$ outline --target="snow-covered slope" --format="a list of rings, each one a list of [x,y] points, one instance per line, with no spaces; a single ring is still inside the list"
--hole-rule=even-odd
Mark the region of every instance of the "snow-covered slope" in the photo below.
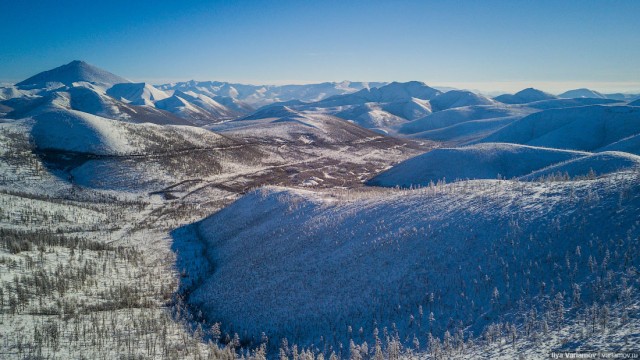
[[[494,99],[503,103],[510,104],[523,104],[538,101],[554,99],[557,97],[553,95],[534,88],[528,88],[518,92],[515,94],[506,94],[495,97]]]
[[[194,93],[192,92],[186,93],[179,91],[175,91],[173,96],[177,96],[193,105],[194,105],[204,110],[209,113],[211,118],[219,121],[233,119],[240,117],[245,111],[238,112],[230,109],[211,98],[205,95]],[[232,102],[235,106],[243,106],[240,104],[236,104]]]
[[[461,90],[452,90],[434,97],[430,101],[431,107],[434,112],[454,108],[479,105],[492,105],[496,102],[486,97],[469,91]]]
[[[226,108],[239,114],[243,114],[245,115],[250,113],[256,110],[254,107],[247,103],[227,96],[215,96],[211,98],[218,103],[225,106]]]
[[[465,121],[453,125],[411,134],[407,137],[414,139],[422,139],[441,142],[449,146],[457,146],[469,144],[486,137],[505,126],[516,120],[520,119],[523,116],[509,116],[505,117]]]
[[[387,131],[391,128],[406,123],[410,119],[423,116],[431,113],[430,109],[418,99],[411,100],[413,101],[403,102],[387,103],[381,104],[372,102],[358,105],[347,106],[343,106],[332,108],[325,108],[318,111],[317,108],[311,111],[333,115],[353,122],[363,127],[371,129],[379,129],[383,131]],[[304,109],[309,107],[300,106],[295,107]]]
[[[464,179],[488,179],[520,177],[553,164],[589,155],[589,153],[534,147],[520,145],[487,143],[465,147],[455,148],[439,148],[405,161],[380,174],[369,181],[369,185],[392,187],[426,186],[444,179],[448,181]]]
[[[556,148],[590,151],[598,149],[633,135],[640,134],[640,109],[636,107],[624,106],[607,106],[596,105],[572,108],[547,110],[530,115],[514,122],[480,141],[485,142],[504,142]]]
[[[385,103],[381,104],[380,107],[384,111],[410,121],[426,116],[432,113],[431,105],[428,100],[425,100],[417,98],[412,98],[408,101],[404,101]]]
[[[145,83],[121,83],[115,85],[107,90],[106,93],[110,96],[118,100],[135,105],[147,105],[152,106],[156,101],[168,98],[169,95],[149,84]]]
[[[134,152],[135,148],[129,144],[128,133],[123,124],[93,115],[78,111],[61,109],[47,112],[35,116],[31,136],[37,149],[42,150],[54,150],[84,153],[100,155],[127,154]]]
[[[46,88],[48,83],[59,83],[68,86],[72,86],[74,82],[86,82],[107,85],[113,85],[119,83],[130,82],[123,78],[104,70],[89,64],[83,61],[75,60],[65,65],[46,71],[37,74],[16,84],[20,88]]]
[[[182,97],[177,95],[174,95],[165,99],[157,101],[154,105],[158,108],[171,113],[181,118],[189,120],[199,125],[209,125],[220,121],[221,119],[208,111],[196,105],[191,103]]]
[[[604,151],[620,151],[638,155],[640,155],[640,134],[636,135],[633,135],[622,139],[595,150],[595,151],[599,152]]]
[[[532,180],[543,179],[546,177],[564,177],[568,178],[583,177],[593,177],[622,171],[626,169],[633,168],[640,169],[640,156],[634,155],[624,152],[606,151],[556,164],[534,172],[521,178],[521,180]]]
[[[249,139],[272,142],[294,142],[304,144],[356,144],[360,142],[379,138],[380,135],[337,117],[321,114],[310,114],[299,112],[285,106],[271,106],[260,110],[242,119],[227,122],[209,127],[215,131],[238,138]]]
[[[131,155],[202,147],[219,142],[223,138],[219,135],[201,128],[182,126],[161,126],[153,124],[132,124],[108,119],[78,111],[61,109],[45,112],[34,116],[33,120],[23,120],[32,124],[31,135],[37,150],[51,150],[98,155]]]
[[[537,101],[525,104],[526,106],[532,108],[542,110],[560,108],[565,108],[582,106],[595,105],[605,105],[612,104],[621,103],[621,101],[617,100],[602,98],[574,98],[572,99],[554,99]]]
[[[590,89],[584,88],[570,90],[558,95],[559,98],[566,98],[570,99],[577,98],[596,98],[605,99],[606,96],[596,91]]]
[[[411,134],[431,130],[447,127],[468,121],[518,116],[522,116],[530,114],[532,110],[524,108],[509,107],[502,105],[497,105],[493,106],[472,106],[455,108],[437,112],[425,117],[406,123],[399,128],[399,132],[403,134]]]
[[[618,284],[635,280],[635,269],[629,279],[625,272],[640,265],[637,255],[637,210],[640,206],[640,190],[637,173],[624,175],[625,183],[606,178],[586,181],[546,183],[524,183],[490,180],[465,182],[412,191],[376,190],[359,194],[348,192],[316,193],[278,188],[258,189],[200,223],[197,231],[207,245],[209,261],[216,266],[189,298],[191,305],[202,312],[209,323],[221,321],[224,329],[238,333],[244,339],[258,343],[263,331],[276,348],[283,337],[299,346],[313,344],[321,348],[349,343],[350,339],[375,345],[374,333],[384,339],[386,335],[409,346],[415,336],[420,344],[428,344],[429,333],[438,336],[472,332],[477,336],[484,332],[490,341],[493,328],[485,328],[489,323],[516,324],[518,336],[528,336],[524,326],[535,320],[536,330],[542,332],[538,318],[527,320],[532,309],[553,328],[562,317],[572,317],[595,302],[602,303],[619,297]],[[600,276],[606,273],[612,276],[605,284]]]

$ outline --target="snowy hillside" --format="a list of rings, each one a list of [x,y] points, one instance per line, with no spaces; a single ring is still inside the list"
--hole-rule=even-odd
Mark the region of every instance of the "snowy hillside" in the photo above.
[[[625,106],[605,106],[595,105],[572,108],[548,110],[536,113],[515,121],[482,140],[482,142],[504,142],[556,148],[589,151],[601,148],[630,136],[640,134],[640,108]]]
[[[478,120],[491,119],[521,115],[523,116],[532,112],[532,110],[497,105],[495,106],[476,106],[460,107],[437,112],[431,115],[406,123],[399,128],[399,132],[403,134],[410,134],[447,127],[469,121]]]
[[[380,135],[339,118],[332,116],[320,114],[308,114],[296,111],[286,106],[272,106],[260,110],[245,118],[211,126],[213,130],[236,138],[264,140],[268,139],[269,142],[295,142],[303,144],[346,144],[351,143],[356,144],[360,142],[380,138]]]
[[[543,169],[541,169],[521,178],[521,180],[532,180],[543,179],[546,177],[565,177],[570,179],[579,177],[586,178],[619,172],[628,169],[640,169],[640,156],[634,155],[624,152],[620,152],[606,151],[556,164]]]
[[[76,82],[86,82],[104,85],[113,85],[119,83],[130,82],[123,78],[89,64],[83,61],[75,60],[65,65],[46,71],[37,74],[16,84],[20,88],[46,88],[48,83],[57,83],[68,86],[72,86]]]
[[[640,200],[637,172],[622,175],[623,183],[610,178],[556,183],[521,183],[491,180],[466,182],[411,191],[315,192],[278,188],[257,190],[198,224],[197,230],[208,246],[208,259],[215,267],[188,300],[201,311],[209,322],[220,321],[225,329],[238,333],[245,341],[259,342],[263,331],[277,345],[283,337],[296,344],[313,344],[321,349],[338,349],[338,343],[375,344],[378,337],[393,347],[393,341],[415,348],[416,341],[434,351],[451,351],[447,346],[437,348],[430,334],[460,344],[472,331],[485,345],[501,337],[504,325],[518,337],[528,337],[533,326],[540,337],[560,327],[564,318],[579,318],[593,304],[607,304],[610,315],[620,291],[636,285],[637,250],[637,212]],[[577,342],[590,341],[584,334]],[[599,276],[611,274],[606,282]],[[637,300],[637,291],[631,290]]]
[[[505,178],[509,179],[523,176],[535,171],[557,163],[582,157],[589,155],[589,153],[507,144],[486,143],[477,145],[457,148],[440,148],[407,160],[378,175],[369,181],[368,185],[391,187],[427,186],[431,183],[436,183],[443,180],[449,181],[469,179],[488,179]]]
[[[31,136],[38,150],[54,150],[99,155],[132,155],[150,152],[166,151],[196,148],[219,143],[221,136],[209,131],[193,127],[167,127],[151,124],[131,124],[120,122],[73,110],[57,110],[43,113],[35,116],[31,132]]]

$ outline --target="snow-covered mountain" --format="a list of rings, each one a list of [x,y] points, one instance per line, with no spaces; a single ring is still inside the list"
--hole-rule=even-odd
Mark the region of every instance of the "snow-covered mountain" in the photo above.
[[[567,91],[558,95],[559,98],[570,98],[568,99],[577,98],[596,98],[603,99],[607,98],[607,96],[599,92],[589,89],[585,88],[576,89]]]
[[[175,91],[172,96],[156,101],[154,106],[160,109],[167,111],[180,117],[191,121],[198,126],[204,126],[223,121],[234,119],[241,116],[246,113],[234,111],[204,95],[192,93],[184,93],[180,91]]]
[[[39,88],[46,88],[52,86],[58,86],[62,85],[71,86],[76,82],[86,82],[103,85],[111,86],[118,83],[124,83],[129,82],[128,80],[104,70],[89,64],[83,61],[76,60],[69,63],[53,69],[39,73],[16,84],[17,87],[26,89]]]
[[[111,119],[134,123],[143,123],[148,122],[158,124],[190,125],[194,123],[150,106],[136,106],[115,99],[107,95],[101,87],[86,83],[77,83],[78,86],[60,88],[50,91],[40,92],[38,96],[23,97],[0,101],[1,104],[7,107],[7,118],[17,119],[36,115],[44,112],[61,109],[74,110]]]
[[[480,141],[485,142],[503,142],[555,148],[589,151],[596,151],[601,148],[628,137],[640,134],[640,108],[628,106],[609,106],[595,105],[572,108],[547,110],[533,114],[513,122],[489,136]]]
[[[548,100],[558,98],[553,95],[534,88],[528,88],[518,92],[515,94],[506,94],[495,97],[494,100],[496,100],[506,104],[523,104],[530,103],[536,101]]]
[[[330,107],[361,104],[372,102],[380,103],[403,102],[412,100],[414,98],[428,100],[442,93],[440,91],[430,87],[421,82],[415,81],[402,83],[396,82],[377,88],[366,88],[352,94],[344,95],[339,95],[333,96],[318,102],[317,106],[326,107]]]
[[[169,97],[169,95],[149,84],[145,83],[120,83],[113,86],[106,91],[108,95],[118,100],[134,105],[148,105],[153,106],[156,101],[165,99]]]
[[[270,104],[276,102],[285,102],[291,100],[299,100],[307,102],[311,102],[318,101],[331,96],[352,93],[357,91],[363,89],[385,85],[385,83],[352,82],[348,81],[338,82],[329,82],[317,84],[297,85],[252,85],[212,81],[193,81],[166,84],[160,85],[159,88],[165,90],[179,90],[185,92],[192,92],[205,95],[214,98],[217,96],[227,97],[244,102],[254,107],[258,107]]]
[[[7,87],[0,89],[0,112],[11,118],[19,118],[52,107],[71,109],[109,118],[131,122],[150,122],[160,124],[187,124],[201,126],[237,118],[254,110],[251,106],[241,101],[226,97],[216,96],[216,100],[201,94],[172,91],[166,92],[146,83],[132,83],[118,76],[81,61],[75,61],[68,64],[36,75],[19,83],[14,87]]]
[[[211,126],[210,128],[225,135],[237,138],[284,143],[292,142],[302,144],[356,144],[370,140],[381,139],[381,135],[334,116],[322,114],[311,114],[300,112],[285,106],[271,106],[262,109],[242,119]]]
[[[275,103],[268,106],[284,106],[307,113],[318,113],[337,116],[355,123],[361,126],[384,133],[388,133],[405,122],[419,118],[431,113],[430,99],[442,93],[421,82],[413,81],[404,83],[395,82],[378,88],[368,88],[349,94],[333,96],[317,102],[304,102],[297,100],[280,103]]]
[[[431,108],[434,111],[439,111],[454,108],[481,105],[494,105],[496,102],[486,97],[469,91],[461,90],[451,90],[435,97],[430,100]]]

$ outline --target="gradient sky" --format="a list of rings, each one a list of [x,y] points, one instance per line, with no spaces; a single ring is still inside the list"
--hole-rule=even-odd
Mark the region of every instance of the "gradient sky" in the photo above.
[[[289,1],[285,0],[261,1],[56,1],[2,0],[0,6],[0,81],[14,82],[78,58],[135,81],[162,82],[188,80],[219,80],[250,83],[300,83],[347,80],[362,81],[397,81],[420,80],[432,85],[444,85],[483,90],[517,90],[530,85],[554,92],[585,86],[604,91],[640,91],[640,0],[599,1],[584,0],[574,1],[543,0],[533,1]]]

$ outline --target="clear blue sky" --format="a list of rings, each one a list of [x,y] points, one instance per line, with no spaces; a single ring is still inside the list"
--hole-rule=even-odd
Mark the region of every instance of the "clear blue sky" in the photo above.
[[[640,0],[599,1],[586,0],[572,1],[545,0],[531,1],[304,1],[275,0],[271,1],[60,1],[0,0],[0,81],[14,82],[78,58],[130,79],[155,83],[184,80],[222,80],[253,83],[298,83],[341,80],[392,81],[420,80],[435,85],[449,85],[486,90],[512,90],[528,84],[555,91],[584,84],[602,90],[640,90]]]

